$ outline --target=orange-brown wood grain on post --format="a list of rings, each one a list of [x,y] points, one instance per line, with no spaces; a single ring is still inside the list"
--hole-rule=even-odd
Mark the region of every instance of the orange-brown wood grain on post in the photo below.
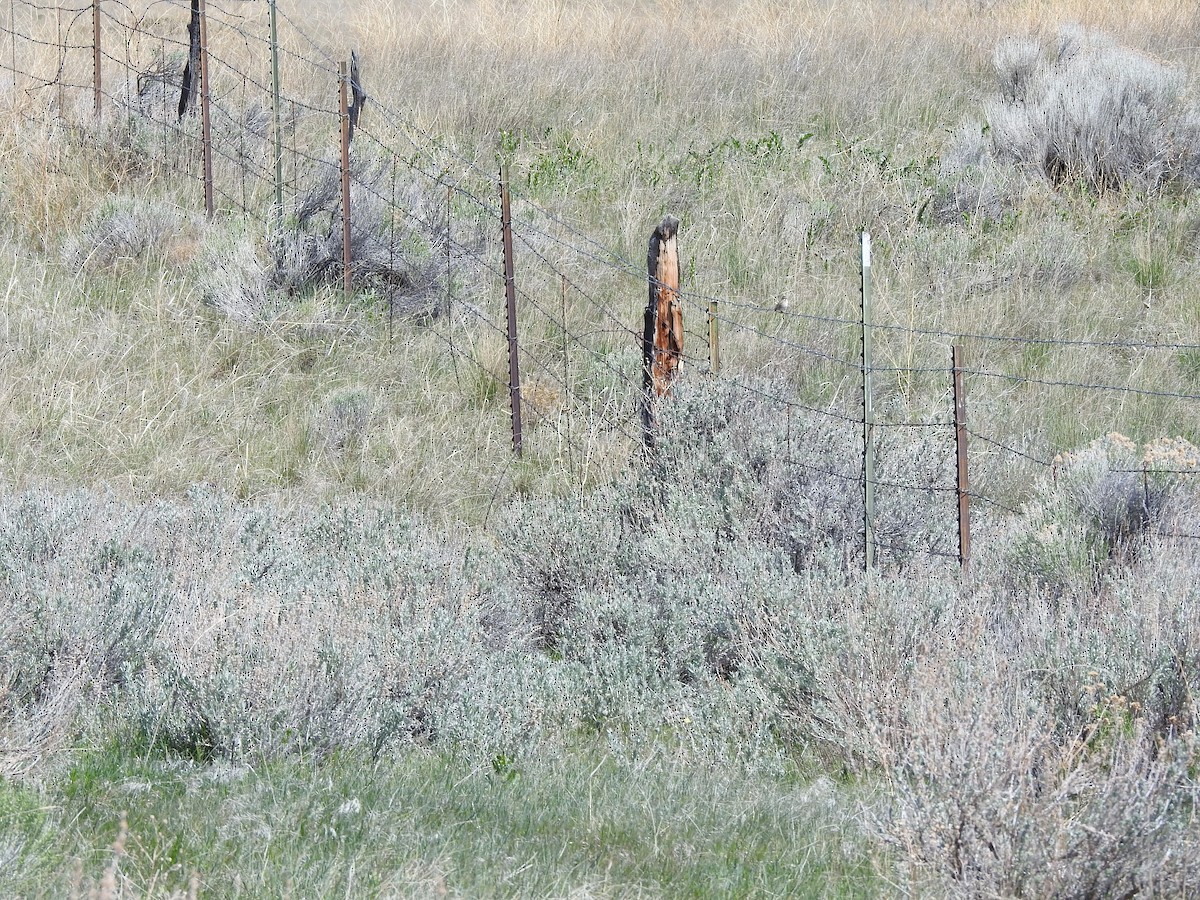
[[[653,385],[656,396],[661,397],[667,394],[674,379],[678,376],[682,360],[683,346],[683,316],[680,295],[680,266],[677,239],[679,220],[667,215],[655,230],[651,238],[648,258],[650,277],[650,303],[654,309],[655,324],[654,335],[654,350],[651,371]]]
[[[677,237],[679,220],[668,215],[654,230],[650,239],[647,259],[649,286],[649,297],[644,317],[643,348],[644,375],[643,379],[642,420],[644,439],[647,447],[653,447],[656,424],[656,401],[667,394],[680,369],[683,349],[683,320],[680,293],[680,269]]]

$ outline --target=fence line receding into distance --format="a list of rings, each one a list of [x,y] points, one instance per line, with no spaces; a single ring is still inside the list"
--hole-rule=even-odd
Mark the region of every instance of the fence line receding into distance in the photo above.
[[[996,346],[1123,355],[1167,353],[1200,359],[1200,344],[957,332],[919,323],[886,321],[873,299],[869,236],[862,234],[858,310],[850,270],[811,276],[826,295],[844,297],[845,315],[829,315],[795,297],[759,302],[689,290],[678,279],[687,226],[668,216],[651,234],[669,259],[647,272],[610,245],[524,195],[510,180],[438,139],[370,85],[370,60],[341,59],[301,27],[285,3],[101,0],[11,0],[0,34],[12,109],[29,120],[61,119],[99,155],[128,148],[178,202],[204,208],[209,218],[239,216],[257,224],[279,258],[286,234],[308,228],[307,247],[320,246],[309,268],[338,273],[346,294],[380,297],[387,303],[389,329],[397,310],[423,322],[446,316],[446,327],[429,327],[474,382],[508,388],[514,451],[588,456],[583,433],[632,452],[655,428],[655,409],[684,363],[786,417],[786,458],[812,475],[860,486],[864,560],[884,562],[915,553],[969,560],[972,508],[1012,514],[1012,504],[996,494],[1004,472],[1052,471],[1054,440],[1042,433],[1002,430],[1002,416],[979,411],[1054,391],[1097,393],[1154,410],[1186,408],[1192,415],[1200,394],[1159,385],[1130,381],[1050,378],[1034,367],[996,367],[978,352],[965,364],[965,347]],[[880,524],[876,504],[889,491],[959,524],[943,537],[909,548]],[[935,435],[935,475],[907,481],[886,471],[883,445],[904,432]],[[860,472],[796,458],[793,450],[816,429],[819,422],[844,433],[846,457],[862,458]],[[509,347],[507,374],[485,361],[464,329]],[[878,360],[878,342],[893,337],[913,348],[907,360]],[[923,404],[880,403],[880,391],[917,396]],[[423,267],[404,257],[416,244],[432,262]],[[775,377],[764,382],[742,360],[758,362]],[[650,302],[639,330],[637,319],[648,276]],[[965,418],[968,380],[972,395],[972,425]],[[793,413],[808,426],[793,436]],[[967,477],[969,438],[973,484]]]

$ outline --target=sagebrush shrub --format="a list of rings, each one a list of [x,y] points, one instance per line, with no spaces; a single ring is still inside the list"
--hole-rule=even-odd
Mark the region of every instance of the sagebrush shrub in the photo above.
[[[1055,183],[1081,182],[1096,192],[1129,186],[1151,190],[1176,179],[1193,186],[1200,175],[1200,121],[1193,99],[1187,95],[1185,74],[1145,55],[1119,47],[1105,35],[1073,27],[1061,30],[1055,49],[1028,77],[1023,91],[1010,101],[993,102],[986,110],[999,156],[1033,167]],[[1011,61],[1000,55],[995,62],[1001,80],[1014,77]]]
[[[1200,452],[1183,438],[1158,440],[1141,448],[1127,437],[1115,432],[1095,440],[1081,450],[1057,456],[1053,471],[1039,482],[1034,500],[1027,505],[1006,542],[1011,571],[1018,579],[1027,576],[1043,587],[1061,591],[1074,582],[1094,582],[1113,566],[1134,561],[1152,539],[1166,537],[1195,520],[1200,503],[1200,477],[1193,476]]]
[[[355,289],[374,292],[385,302],[390,313],[426,321],[444,313],[447,240],[445,210],[436,208],[432,197],[410,180],[397,186],[384,161],[356,151],[351,157],[350,206],[351,278]],[[288,292],[301,291],[321,282],[340,283],[342,278],[343,242],[340,165],[329,156],[314,166],[307,191],[297,201],[292,224],[276,237],[272,282]],[[401,204],[405,214],[398,215],[392,204]]]
[[[998,219],[1016,198],[1011,174],[1004,174],[1004,166],[1042,177],[1056,185],[1079,185],[1095,193],[1128,188],[1152,192],[1172,183],[1191,189],[1200,183],[1200,107],[1188,89],[1186,73],[1151,57],[1120,46],[1103,34],[1073,26],[1063,28],[1052,45],[1044,46],[1031,39],[1010,38],[998,43],[992,56],[999,94],[984,103],[984,127],[968,121],[952,138],[942,155],[944,186],[936,199],[935,212],[945,222],[970,213]]]
[[[178,237],[181,230],[186,227],[197,228],[178,208],[163,202],[139,197],[118,196],[107,200],[89,216],[78,232],[65,241],[62,251],[63,260],[73,269],[95,271],[123,262],[134,262],[151,253],[163,253]]]
[[[321,424],[321,432],[326,448],[333,453],[361,447],[367,433],[374,403],[370,393],[360,388],[349,388],[333,393],[326,402]]]
[[[202,301],[236,322],[247,324],[257,321],[268,315],[277,303],[271,292],[268,273],[255,237],[243,228],[231,227],[211,227],[206,230],[196,267]]]
[[[1200,553],[1157,531],[1195,503],[1188,475],[1200,454],[1180,439],[1138,447],[1114,435],[1065,458],[1021,520],[981,527],[972,571],[893,554],[881,570],[863,574],[856,539],[859,452],[838,427],[773,411],[771,400],[747,404],[737,385],[683,383],[662,413],[659,445],[626,479],[582,497],[520,501],[505,509],[494,535],[440,534],[404,513],[362,502],[317,506],[238,502],[200,487],[181,500],[138,505],[100,494],[6,493],[0,519],[0,766],[19,775],[66,744],[122,740],[143,751],[206,760],[364,748],[380,755],[428,745],[497,771],[520,768],[522,758],[581,744],[621,755],[665,755],[684,764],[794,772],[797,762],[850,780],[845,792],[910,893],[973,896],[1169,895],[1195,878],[1200,664]],[[1038,523],[1036,509],[1081,525],[1097,544],[1131,548],[1088,556],[1080,577],[1031,578],[1017,549]],[[903,511],[883,511],[893,533],[912,541],[941,539],[943,496],[926,486]],[[940,472],[921,429],[904,429],[882,453],[898,484]],[[1148,485],[1162,494],[1148,520],[1127,498]]]

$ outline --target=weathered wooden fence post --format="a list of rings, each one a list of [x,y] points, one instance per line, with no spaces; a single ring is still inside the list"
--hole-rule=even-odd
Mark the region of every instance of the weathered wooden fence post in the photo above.
[[[959,540],[959,559],[961,568],[966,568],[970,559],[970,523],[968,462],[966,397],[963,375],[963,351],[959,345],[953,345],[952,350],[952,364],[956,454]]]
[[[874,421],[872,380],[873,346],[871,323],[871,245],[869,233],[863,231],[861,237],[861,307],[862,351],[863,425],[864,533],[865,567],[868,572],[874,567],[875,555],[874,524],[874,454],[873,443]]]
[[[215,213],[213,174],[213,162],[211,132],[211,85],[209,64],[207,22],[205,0],[198,0],[200,44],[200,98],[201,108],[204,193],[206,214],[211,221]]]
[[[511,205],[508,184],[507,165],[502,165],[500,177],[502,242],[504,259],[504,273],[507,313],[507,331],[509,350],[509,388],[512,419],[513,448],[515,456],[521,457],[523,452],[523,439],[521,409],[521,397],[515,278],[515,269],[511,223]]]
[[[201,42],[200,37],[200,13],[199,0],[191,0],[190,7],[191,11],[187,31],[189,42],[189,55],[181,78],[181,90],[176,118],[181,122],[187,114],[195,108],[195,102],[199,80]]]
[[[350,151],[351,125],[349,99],[349,77],[346,64],[342,63],[340,67],[339,89],[341,134],[340,149],[342,251],[343,288],[346,295],[350,295],[352,278],[351,265],[352,260],[351,247],[351,202],[350,179]]]
[[[653,447],[656,425],[656,407],[658,399],[667,395],[680,370],[683,350],[683,316],[680,295],[680,266],[677,240],[679,220],[667,215],[654,230],[650,238],[647,261],[649,286],[649,297],[644,316],[643,349],[643,394],[642,415],[643,437],[647,447]]]

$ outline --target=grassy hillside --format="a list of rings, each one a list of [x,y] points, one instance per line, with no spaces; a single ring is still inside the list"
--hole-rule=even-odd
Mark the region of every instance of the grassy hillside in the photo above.
[[[707,296],[726,300],[722,347],[728,375],[753,372],[794,388],[803,402],[856,415],[858,329],[807,317],[857,320],[857,230],[870,229],[875,245],[878,404],[897,420],[943,415],[949,336],[921,331],[1134,344],[1123,347],[963,339],[973,369],[971,417],[978,431],[1047,459],[1117,428],[1140,440],[1194,432],[1194,402],[1069,386],[1080,383],[1195,396],[1199,382],[1195,348],[1140,349],[1136,344],[1195,344],[1198,212],[1186,180],[1103,193],[975,159],[963,123],[988,124],[989,105],[1002,95],[991,60],[998,41],[1028,34],[1053,56],[1059,27],[1074,20],[1185,74],[1196,72],[1196,14],[1188,4],[1147,3],[1118,13],[1079,4],[932,4],[711,4],[696,8],[610,4],[350,7],[316,47],[285,21],[284,91],[331,113],[299,112],[285,136],[285,201],[292,212],[323,183],[319,160],[335,149],[336,61],[349,46],[360,49],[370,99],[355,153],[382,166],[372,190],[400,203],[388,216],[393,254],[428,278],[422,309],[451,310],[431,328],[420,315],[388,316],[376,289],[345,301],[331,282],[272,289],[270,144],[230,125],[258,114],[253,86],[268,82],[269,54],[214,26],[213,46],[246,75],[225,85],[215,141],[226,156],[255,141],[242,165],[217,155],[218,221],[204,224],[195,124],[124,115],[129,71],[112,66],[107,124],[89,124],[90,90],[63,89],[70,128],[54,113],[59,94],[18,77],[18,114],[5,136],[8,265],[5,456],[11,478],[120,485],[152,496],[207,481],[246,498],[293,490],[324,496],[366,491],[446,519],[478,518],[493,498],[604,482],[625,468],[635,414],[644,283],[641,261],[650,230],[666,212],[681,217],[692,370],[707,363]],[[542,422],[531,465],[513,468],[506,454],[507,346],[487,322],[503,323],[497,219],[474,201],[496,206],[497,156],[509,158],[516,192],[526,391]],[[132,53],[133,71],[170,69],[182,51],[143,40]],[[978,472],[1001,497],[1022,485],[981,446]],[[18,69],[55,74],[53,52],[19,44]],[[450,281],[439,273],[446,187],[452,185]],[[1160,134],[1148,152],[1169,155],[1191,132]],[[261,37],[266,22],[248,12],[237,27]],[[86,85],[91,54],[66,55]],[[397,214],[425,223],[397,234]]]
[[[18,3],[4,14],[0,218],[0,894],[19,896],[1191,896],[1196,894],[1200,567],[1200,15],[1195,4],[874,0],[797,3],[318,3],[283,4],[283,210],[276,220],[265,4],[235,4],[212,12],[216,216],[204,216],[197,117],[172,115],[184,64],[184,7],[106,5],[103,118],[92,117],[90,11],[60,15]],[[679,216],[687,334],[683,380],[662,410],[657,452],[640,451],[638,416],[646,240],[664,214]],[[867,228],[874,245],[879,570],[864,576],[858,241]],[[512,177],[527,435],[523,459],[511,455],[496,175],[503,161]],[[342,292],[336,169],[336,65],[356,49],[368,98],[354,143],[355,285]],[[975,553],[969,571],[959,571],[948,370],[952,342],[967,351]],[[709,373],[706,313],[720,300],[722,373]]]

